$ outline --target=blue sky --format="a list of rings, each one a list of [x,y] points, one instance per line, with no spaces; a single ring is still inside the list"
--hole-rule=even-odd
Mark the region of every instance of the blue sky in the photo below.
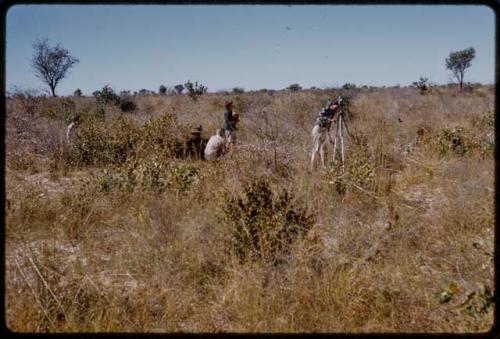
[[[80,60],[55,91],[60,95],[69,95],[78,87],[87,95],[109,83],[116,91],[148,89],[157,91],[161,84],[170,86],[190,80],[202,82],[212,91],[242,87],[248,90],[264,88],[281,89],[295,82],[306,88],[311,87],[339,86],[347,82],[372,86],[409,85],[423,75],[435,83],[450,83],[450,72],[445,69],[445,59],[450,52],[471,47],[476,48],[476,56],[465,76],[465,81],[488,83],[494,83],[495,49],[494,29],[495,19],[494,12],[486,6],[349,6],[325,5],[285,6],[281,5],[177,6],[46,5],[19,5],[10,8],[7,14],[6,89],[19,88],[43,88],[42,82],[35,77],[30,66],[34,40],[47,37],[50,44],[60,43]]]

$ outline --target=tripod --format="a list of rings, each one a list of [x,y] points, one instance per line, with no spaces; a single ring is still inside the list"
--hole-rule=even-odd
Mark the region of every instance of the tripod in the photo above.
[[[329,133],[330,139],[330,141],[333,145],[333,161],[334,163],[336,159],[337,139],[337,133],[339,134],[340,138],[340,149],[342,165],[342,171],[344,171],[345,167],[345,160],[344,145],[343,130],[344,128],[349,136],[351,134],[350,133],[347,127],[345,120],[343,108],[341,108],[338,114],[337,125],[338,123],[338,131],[336,131],[337,126],[335,126],[334,130],[334,134],[333,141],[332,141],[331,136]]]

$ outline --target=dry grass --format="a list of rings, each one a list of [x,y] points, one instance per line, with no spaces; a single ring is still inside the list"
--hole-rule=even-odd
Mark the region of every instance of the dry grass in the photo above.
[[[196,103],[185,96],[149,96],[136,98],[137,110],[131,113],[121,113],[117,107],[107,106],[104,123],[85,119],[94,136],[109,135],[100,141],[84,139],[86,147],[100,146],[100,155],[85,164],[75,161],[74,149],[63,140],[68,104],[9,100],[6,122],[6,322],[10,330],[24,332],[488,332],[493,323],[494,146],[493,142],[494,100],[492,87],[484,87],[459,95],[450,89],[436,88],[426,96],[411,88],[371,89],[348,92],[351,101],[349,128],[355,139],[347,139],[347,172],[341,173],[337,164],[330,164],[328,171],[309,172],[310,132],[315,115],[325,99],[339,94],[334,91],[278,92],[273,98],[265,93],[203,95]],[[242,261],[231,251],[235,224],[225,221],[224,207],[233,199],[243,198],[243,186],[263,178],[276,196],[285,189],[293,195],[295,205],[314,216],[315,223],[310,230],[290,243],[281,261],[261,259]],[[231,157],[212,163],[175,157],[174,138],[181,140],[190,127],[202,123],[206,138],[222,125],[222,103],[231,97],[241,118],[238,149]],[[92,113],[93,98],[76,98],[70,110]],[[177,122],[146,124],[167,115],[176,116]],[[272,228],[283,216],[261,219]],[[424,136],[415,143],[418,129],[424,129]],[[121,152],[119,158],[103,156],[111,152]],[[158,141],[163,132],[169,138]]]

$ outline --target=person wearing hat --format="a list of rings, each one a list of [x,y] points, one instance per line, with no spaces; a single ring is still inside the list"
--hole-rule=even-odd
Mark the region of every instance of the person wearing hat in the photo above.
[[[239,120],[239,115],[233,112],[233,105],[232,101],[228,101],[225,103],[224,122],[224,128],[226,135],[226,140],[230,148],[232,148],[236,141],[236,129],[237,129],[236,125]]]
[[[313,144],[312,154],[311,159],[311,170],[313,170],[316,157],[319,152],[321,161],[323,168],[325,168],[324,153],[325,155],[325,145],[327,141],[332,142],[329,132],[332,124],[335,120],[340,109],[342,104],[342,100],[340,96],[339,99],[334,102],[328,99],[324,109],[317,114],[315,125],[311,133]]]
[[[201,134],[202,134],[202,127],[203,126],[199,125],[191,131],[191,133],[187,141],[186,142],[186,157],[192,157],[196,159],[202,159],[203,157],[203,149],[202,145],[203,141]]]

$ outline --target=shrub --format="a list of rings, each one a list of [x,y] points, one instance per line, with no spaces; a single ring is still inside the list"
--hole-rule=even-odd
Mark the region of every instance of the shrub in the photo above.
[[[57,97],[50,97],[48,98],[40,98],[38,105],[38,109],[40,116],[52,119],[68,122],[71,116],[74,115],[76,108],[75,102],[71,98]]]
[[[93,92],[93,96],[97,99],[98,104],[106,105],[110,103],[117,105],[120,103],[120,96],[116,95],[112,88],[107,85],[106,85],[99,91],[97,91]]]
[[[167,91],[167,89],[164,85],[160,85],[159,90],[159,94],[161,95],[165,95]]]
[[[431,135],[424,139],[424,143],[439,154],[441,155],[452,154],[463,156],[477,149],[481,149],[481,146],[473,132],[463,127],[453,128],[454,129],[443,128],[436,135]]]
[[[108,126],[102,121],[95,119],[87,119],[79,128],[75,138],[74,151],[76,164],[82,166],[86,165],[109,164],[118,164],[123,163],[139,138],[139,129],[132,123],[123,119],[119,119]]]
[[[359,150],[352,150],[349,154],[344,169],[342,169],[340,160],[332,164],[324,175],[324,179],[336,190],[338,194],[343,195],[350,191],[352,187],[356,186],[361,187],[365,187],[370,184],[375,170],[375,161],[369,157],[366,153],[358,149]]]
[[[346,84],[342,85],[342,89],[348,90],[353,89],[357,88],[356,87],[356,85],[352,83],[344,83]]]
[[[168,113],[157,119],[148,121],[141,129],[141,138],[138,144],[138,153],[144,154],[160,152],[168,157],[180,157],[184,154],[183,145],[183,136],[187,134],[186,128],[180,125],[177,120],[175,114]]]
[[[177,94],[182,94],[183,90],[184,90],[184,86],[181,84],[177,84],[179,85],[175,85],[174,88]]]
[[[73,94],[73,95],[77,97],[81,97],[82,95],[82,91],[80,89],[76,89]]]
[[[233,93],[237,94],[241,94],[245,92],[243,88],[239,87],[234,87],[232,91]]]
[[[136,105],[134,101],[131,99],[127,97],[125,97],[121,99],[120,104],[120,108],[122,112],[131,112],[135,110],[136,109]]]
[[[287,90],[294,92],[299,91],[303,88],[298,84],[296,83],[297,84],[292,84],[286,88],[289,89]]]
[[[418,82],[413,82],[412,85],[413,86],[419,89],[420,93],[420,94],[424,94],[429,90],[428,79],[429,78],[421,77],[420,78]]]
[[[295,207],[292,203],[293,197],[285,191],[278,196],[274,196],[267,181],[258,179],[244,186],[243,191],[244,198],[227,198],[224,207],[224,219],[234,229],[230,246],[231,250],[241,261],[250,260],[261,260],[276,263],[289,253],[292,244],[298,237],[303,237],[314,224],[314,216],[307,214],[304,209]]]
[[[37,111],[39,103],[43,98],[38,91],[32,90],[21,90],[15,89],[11,96],[15,104],[15,111],[22,114],[27,114],[33,117]]]
[[[208,88],[201,84],[198,84],[198,82],[192,83],[189,79],[184,85],[184,86],[188,92],[188,96],[195,101],[202,95],[206,93],[208,89]]]

